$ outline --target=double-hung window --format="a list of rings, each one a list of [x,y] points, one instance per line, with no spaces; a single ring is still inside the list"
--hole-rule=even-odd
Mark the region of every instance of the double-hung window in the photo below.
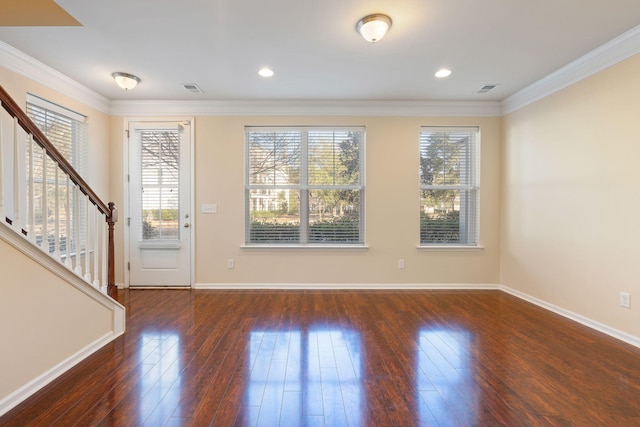
[[[45,162],[42,150],[36,145],[27,156],[33,155],[33,159],[28,159],[28,167],[33,167],[33,199],[27,202],[34,204],[33,228],[38,243],[48,242],[50,252],[55,251],[54,225],[57,205],[59,210],[59,228],[60,250],[65,251],[68,242],[70,251],[75,252],[83,247],[85,239],[86,199],[73,192],[68,195],[69,201],[67,208],[67,178],[50,159]],[[88,127],[85,116],[33,95],[27,94],[26,113],[54,146],[82,177],[86,172],[86,158],[88,139]],[[76,245],[76,235],[80,240]],[[56,205],[56,194],[59,198]],[[42,196],[46,190],[46,197]],[[78,226],[79,230],[74,229]]]
[[[479,177],[480,135],[478,127],[423,127],[420,136],[420,246],[479,246]]]
[[[364,245],[364,128],[330,127],[247,127],[245,131],[246,153],[245,182],[246,244],[253,245]]]

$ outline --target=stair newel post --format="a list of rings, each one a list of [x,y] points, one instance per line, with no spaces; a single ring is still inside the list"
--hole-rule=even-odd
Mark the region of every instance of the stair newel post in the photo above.
[[[118,219],[118,212],[114,202],[109,202],[108,205],[110,213],[107,217],[108,231],[108,270],[107,291],[108,295],[117,300],[117,289],[115,285],[115,256],[114,233],[115,224]]]

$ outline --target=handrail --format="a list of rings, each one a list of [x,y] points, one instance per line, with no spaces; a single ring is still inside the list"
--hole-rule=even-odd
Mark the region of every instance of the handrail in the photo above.
[[[72,166],[69,162],[49,140],[6,91],[1,85],[0,87],[0,101],[3,107],[12,118],[16,119],[20,127],[28,134],[32,135],[33,139],[49,156],[53,160],[57,163],[60,168],[97,209],[105,216],[108,227],[107,272],[107,294],[115,299],[117,296],[117,289],[115,285],[115,261],[114,238],[114,225],[117,220],[117,210],[113,201],[107,204],[101,200],[93,190]]]
[[[107,204],[102,201],[71,165],[68,161],[47,138],[43,133],[11,97],[1,85],[0,87],[0,100],[4,108],[12,117],[17,118],[20,126],[28,133],[33,135],[34,139],[58,164],[61,168],[79,188],[82,193],[89,197],[93,204],[97,206],[102,213],[109,217],[111,216],[111,212]]]

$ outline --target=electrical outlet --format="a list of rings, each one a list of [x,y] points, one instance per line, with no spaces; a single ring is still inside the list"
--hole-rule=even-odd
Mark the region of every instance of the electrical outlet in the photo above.
[[[234,267],[234,259],[228,259],[227,262],[227,268],[229,269],[233,269]]]
[[[398,268],[400,269],[404,269],[405,267],[405,260],[403,259],[399,259],[398,262]]]
[[[619,295],[620,301],[619,299],[619,304],[621,307],[630,308],[630,294],[626,292],[620,292],[620,297]]]

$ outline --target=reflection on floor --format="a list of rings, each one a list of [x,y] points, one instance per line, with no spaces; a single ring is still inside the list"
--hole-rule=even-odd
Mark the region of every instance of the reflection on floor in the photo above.
[[[121,292],[120,297],[127,307],[128,327],[126,334],[90,357],[42,391],[1,418],[2,426],[101,425],[126,426],[515,426],[525,425],[628,426],[640,424],[640,349],[639,350],[497,291],[369,291],[222,291],[142,290]]]

